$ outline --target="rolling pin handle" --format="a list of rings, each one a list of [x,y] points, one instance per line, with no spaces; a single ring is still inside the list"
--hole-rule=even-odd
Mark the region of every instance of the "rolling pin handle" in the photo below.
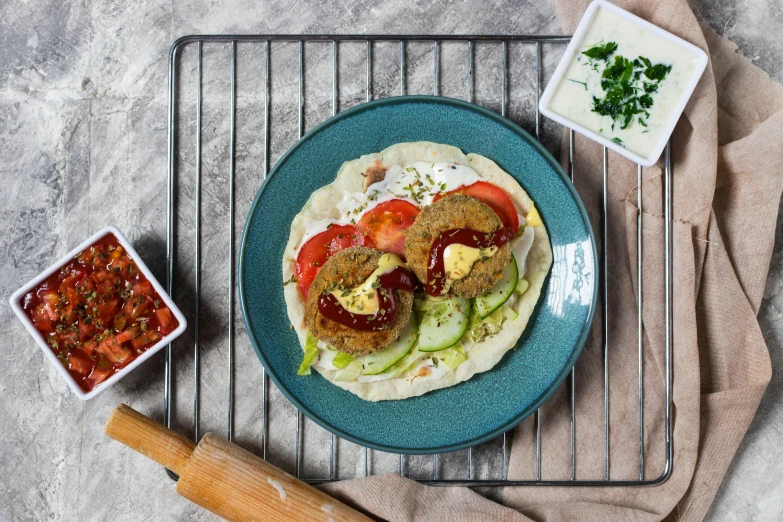
[[[169,471],[177,476],[181,475],[187,463],[196,447],[196,443],[181,435],[163,426],[133,409],[125,404],[119,404],[110,415],[105,425],[105,434],[166,467]]]

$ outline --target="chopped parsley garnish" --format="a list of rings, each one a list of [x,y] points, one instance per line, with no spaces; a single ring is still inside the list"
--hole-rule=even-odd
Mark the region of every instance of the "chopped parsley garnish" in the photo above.
[[[640,56],[632,60],[615,53],[619,47],[615,42],[610,42],[593,47],[582,53],[590,59],[590,67],[599,73],[598,66],[603,61],[604,68],[601,74],[601,88],[604,92],[604,97],[593,96],[593,111],[602,116],[612,117],[612,130],[616,125],[625,130],[635,119],[641,126],[646,127],[654,101],[650,94],[658,91],[659,85],[671,71],[672,67],[663,63],[653,64],[648,58]],[[622,145],[622,140],[615,138],[611,140]]]
[[[583,85],[585,89],[585,91],[588,91],[588,87],[586,82],[583,82],[572,79],[569,78],[569,82],[570,80],[571,82]]]
[[[602,60],[606,61],[609,56],[615,51],[616,51],[618,46],[616,42],[609,42],[603,45],[597,45],[588,50],[581,53],[585,55],[589,58],[598,60]]]
[[[649,65],[649,60],[646,60],[647,67],[644,72],[644,75],[651,80],[659,82],[665,78],[667,74],[671,71],[672,67],[669,65],[659,64],[653,65]]]

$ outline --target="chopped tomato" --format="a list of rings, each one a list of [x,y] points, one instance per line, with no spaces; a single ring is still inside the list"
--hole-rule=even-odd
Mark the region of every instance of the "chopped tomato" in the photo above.
[[[98,320],[100,321],[100,324],[106,327],[110,325],[114,317],[120,309],[120,299],[114,298],[106,302],[95,306]]]
[[[130,353],[128,349],[123,347],[115,338],[110,336],[106,338],[103,342],[101,342],[97,348],[97,351],[104,356],[106,360],[113,364],[123,361]]]
[[[309,239],[300,249],[295,264],[295,273],[299,288],[302,294],[306,299],[310,287],[317,273],[329,257],[340,251],[353,246],[374,246],[373,241],[351,225],[334,225]]]
[[[434,197],[433,202],[434,202],[445,196],[453,194],[461,194],[475,198],[485,203],[491,207],[500,218],[504,226],[512,228],[516,232],[519,227],[519,220],[517,212],[512,201],[506,193],[499,187],[490,183],[482,181],[478,181],[470,185],[460,187],[452,191],[439,193]]]
[[[93,353],[96,349],[98,345],[98,341],[93,340],[85,342],[82,346],[82,350],[88,354],[92,355]]]
[[[55,322],[51,317],[50,311],[45,304],[41,304],[33,311],[31,319],[36,329],[43,333],[51,333],[55,331]]]
[[[61,347],[72,347],[76,345],[78,341],[78,332],[69,329],[66,331],[58,335],[58,342]]]
[[[61,294],[70,292],[72,291],[75,298],[75,292],[77,283],[84,275],[80,272],[76,272],[63,280],[59,287],[59,291]],[[69,302],[72,302],[69,298]]]
[[[141,297],[135,297],[127,301],[123,309],[123,313],[132,321],[135,321],[138,317],[144,313],[150,303]]]
[[[150,282],[146,280],[135,283],[132,287],[133,294],[137,296],[141,295],[150,297],[154,294],[154,290]]]
[[[127,318],[124,313],[120,313],[115,316],[112,324],[115,329],[116,330],[120,331],[124,329],[127,323]]]
[[[58,307],[60,298],[56,290],[48,290],[39,293],[39,303],[32,312],[31,319],[36,328],[43,333],[52,333],[55,329],[55,324],[58,319]]]
[[[166,335],[171,332],[174,328],[173,323],[173,318],[171,313],[168,308],[160,308],[154,311],[159,323],[159,330],[162,335]]]
[[[131,343],[134,348],[140,348],[146,345],[150,345],[160,340],[161,336],[154,331],[148,330],[143,333],[137,338],[132,340]]]
[[[413,224],[419,212],[418,208],[410,202],[400,199],[395,199],[383,202],[365,213],[357,224],[357,228],[372,239],[378,249],[399,255],[404,258],[404,246],[408,231]]]
[[[101,298],[106,299],[113,297],[115,293],[114,283],[109,280],[105,280],[98,285],[97,290],[98,294]]]
[[[38,331],[42,333],[51,349],[63,362],[80,386],[87,391],[110,377],[179,326],[178,321],[171,311],[161,300],[151,283],[138,269],[136,264],[113,235],[109,234],[86,249],[22,298],[21,304]]]
[[[95,283],[100,283],[104,281],[112,278],[112,272],[105,270],[101,270],[92,272],[91,277]]]
[[[92,362],[78,355],[70,354],[68,357],[68,369],[81,375],[85,376],[89,374],[92,367]]]
[[[110,271],[115,273],[119,272],[123,272],[127,270],[129,266],[132,262],[127,256],[121,256],[118,250],[114,250],[111,255],[108,264],[107,262],[107,267]]]
[[[93,337],[96,330],[95,326],[92,321],[81,320],[79,323],[79,340],[83,342]]]
[[[95,287],[95,284],[92,279],[89,275],[85,275],[77,282],[76,287],[79,293],[84,294],[89,293],[93,291]]]
[[[137,326],[128,329],[122,332],[114,337],[115,342],[121,344],[130,341],[139,336],[141,329]]]
[[[48,290],[50,291],[43,292],[40,297],[42,314],[43,312],[50,320],[55,321],[58,319],[58,313],[57,309],[60,304],[60,297],[57,292],[53,290]]]
[[[88,378],[91,384],[91,388],[99,384],[109,378],[115,371],[110,367],[106,369],[100,369],[96,367],[92,372]]]
[[[78,304],[79,301],[76,289],[71,286],[67,286],[65,290],[64,294],[66,298],[65,301],[65,305],[61,308],[60,312],[60,316],[64,322],[68,321],[73,312],[74,307]]]

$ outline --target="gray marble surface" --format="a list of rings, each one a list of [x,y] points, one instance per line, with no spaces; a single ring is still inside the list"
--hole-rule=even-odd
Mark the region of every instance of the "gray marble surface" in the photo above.
[[[0,261],[0,293],[5,297],[91,233],[110,222],[123,230],[156,274],[163,277],[165,260],[167,51],[177,37],[193,33],[560,33],[556,18],[549,2],[367,1],[276,2],[158,2],[7,0],[0,3]],[[158,419],[162,414],[163,359],[160,355],[92,402],[75,399],[4,303],[0,305],[0,339],[8,356],[0,371],[1,470],[0,520],[209,520],[213,517],[178,497],[162,469],[103,437],[102,425],[111,409],[121,400]],[[226,432],[227,361],[227,205],[227,46],[205,47],[204,68],[226,72],[204,78],[204,174],[203,292],[216,297],[202,306],[200,431]],[[783,516],[783,445],[783,232],[780,227],[760,318],[773,360],[773,381],[707,518],[714,520],[780,520]],[[714,29],[737,42],[744,53],[779,81],[783,81],[783,45],[778,37],[783,21],[781,0],[691,0],[694,11]],[[237,134],[237,163],[236,222],[239,229],[263,171],[263,48],[238,46]],[[260,368],[241,327],[237,325],[235,388],[237,392],[234,431],[237,443],[260,453]],[[296,48],[284,43],[273,45],[272,163],[296,140]],[[305,130],[331,115],[331,48],[314,44],[306,50]],[[192,309],[192,220],[193,191],[185,183],[179,193],[177,299],[185,309]],[[192,434],[193,355],[189,337],[175,347],[174,427]],[[534,94],[530,86],[530,51],[511,50],[510,75],[528,82],[514,82],[509,95],[509,115],[530,129]],[[296,422],[292,408],[272,389],[273,415],[268,449],[270,461],[292,470],[291,432]],[[364,48],[348,43],[340,48],[340,110],[364,101]],[[397,93],[396,47],[380,44],[374,48],[373,91],[376,98]],[[476,101],[497,109],[499,78],[490,74],[498,49],[477,46]],[[408,47],[408,92],[430,92],[431,59],[426,45]],[[464,59],[459,49],[443,46],[441,93],[464,98],[464,79],[457,72]],[[312,454],[306,459],[305,474],[324,474],[329,435],[306,424],[304,435]],[[363,461],[355,448],[342,442],[338,454],[340,476],[363,474]],[[182,102],[194,98],[193,49],[183,53]],[[475,464],[479,476],[497,469],[496,444],[477,452]],[[396,469],[396,456],[373,455],[372,472]],[[192,171],[193,141],[181,141],[181,172]],[[184,103],[178,115],[185,137],[195,123],[192,107]],[[410,474],[425,473],[427,464],[412,458],[405,463]],[[547,65],[557,60],[557,52],[544,51]]]

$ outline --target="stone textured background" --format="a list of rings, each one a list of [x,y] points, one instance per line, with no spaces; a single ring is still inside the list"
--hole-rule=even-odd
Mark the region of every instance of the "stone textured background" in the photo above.
[[[292,1],[215,3],[198,0],[163,2],[8,0],[0,2],[0,267],[0,339],[7,355],[0,371],[0,470],[0,520],[210,520],[214,518],[178,497],[161,468],[107,440],[101,427],[111,409],[121,400],[158,419],[162,413],[163,356],[159,355],[94,401],[77,400],[13,316],[5,298],[96,229],[110,223],[122,229],[158,276],[164,275],[167,144],[167,57],[170,44],[179,36],[195,33],[512,33],[560,34],[552,6],[547,2],[367,1]],[[202,292],[212,298],[202,303],[200,431],[226,432],[227,281],[228,70],[228,45],[204,46]],[[783,516],[783,446],[783,230],[780,226],[760,319],[773,360],[773,380],[709,515],[711,520],[780,520]],[[743,53],[779,81],[783,81],[782,0],[690,0],[695,13],[718,32],[736,41]],[[236,230],[237,236],[263,171],[263,46],[239,44],[238,51]],[[273,163],[297,138],[296,45],[272,44],[273,102],[270,158]],[[236,327],[235,440],[252,451],[260,451],[260,367],[239,322]],[[313,44],[305,49],[305,131],[331,115],[331,44]],[[176,298],[186,312],[193,307],[192,179],[182,178],[179,194]],[[531,48],[510,49],[509,116],[532,131],[534,100]],[[180,172],[192,174],[195,65],[192,45],[182,56]],[[192,344],[187,337],[176,345],[174,426],[184,433],[192,433]],[[340,45],[340,110],[365,101],[364,47],[360,44]],[[291,431],[296,423],[293,409],[272,389],[273,415],[269,443],[270,461],[293,470]],[[498,110],[500,81],[492,66],[501,59],[497,47],[476,45],[476,101]],[[373,95],[379,97],[398,93],[398,47],[392,43],[374,46]],[[432,61],[429,44],[410,44],[407,49],[408,92],[431,92]],[[466,98],[463,48],[443,45],[441,94]],[[303,432],[309,449],[304,475],[324,475],[328,435],[308,422]],[[364,463],[355,445],[339,444],[339,476],[351,477],[363,473]],[[499,467],[495,442],[475,452],[476,475],[485,476]],[[373,473],[396,469],[397,457],[376,453],[371,461]],[[429,473],[426,459],[406,459],[406,470],[414,476]],[[554,151],[559,131],[544,124],[544,141]],[[550,72],[560,53],[547,47],[543,55]],[[450,457],[455,465],[465,465],[463,454]]]

